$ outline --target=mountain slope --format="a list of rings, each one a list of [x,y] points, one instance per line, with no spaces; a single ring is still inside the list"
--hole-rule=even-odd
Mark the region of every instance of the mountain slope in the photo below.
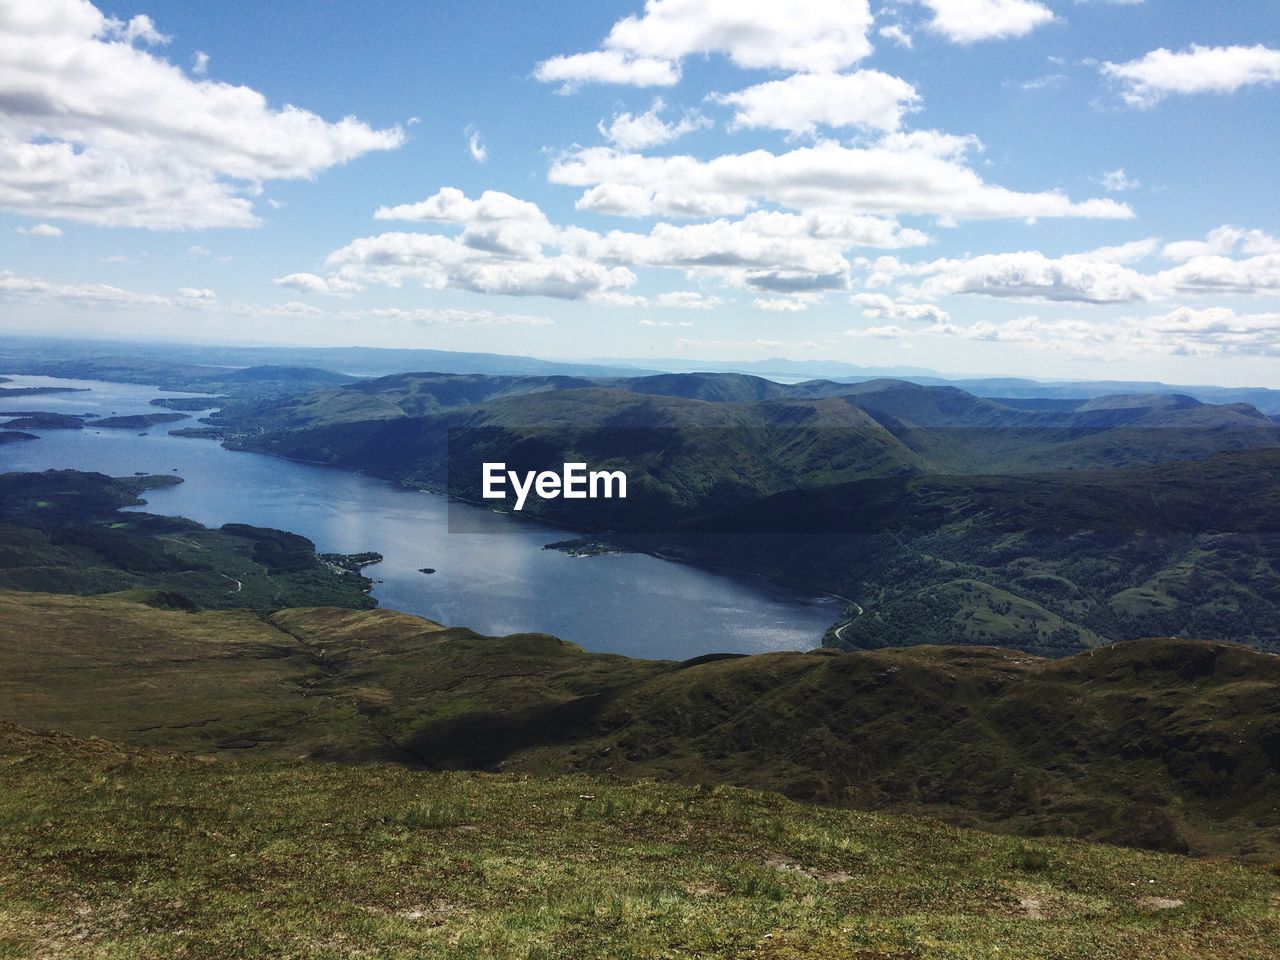
[[[1276,793],[1280,788],[1280,658],[1230,645],[1166,640],[1137,641],[1058,662],[998,650],[931,647],[846,654],[830,651],[660,662],[586,653],[572,644],[539,634],[490,639],[395,612],[301,608],[258,617],[244,612],[186,614],[113,599],[0,593],[0,720],[205,755],[381,759],[431,767],[668,778],[770,789],[825,803],[934,813],[956,822],[1012,832],[1062,834],[1161,849],[1275,856]]]
[[[6,956],[218,960],[233,956],[294,958],[353,955],[500,960],[561,957],[839,958],[1102,957],[1114,960],[1256,960],[1280,937],[1276,876],[1248,867],[1043,839],[1029,842],[940,826],[936,821],[820,809],[746,791],[618,782],[580,776],[550,778],[429,774],[374,764],[347,766],[300,761],[213,765],[0,724],[0,764],[7,788],[0,793],[0,949]]]

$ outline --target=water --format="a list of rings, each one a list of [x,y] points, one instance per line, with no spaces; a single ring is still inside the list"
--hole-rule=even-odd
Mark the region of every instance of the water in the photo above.
[[[647,658],[686,658],[712,652],[750,653],[813,648],[840,612],[840,602],[824,597],[804,597],[771,588],[759,580],[733,577],[643,555],[628,554],[575,558],[541,548],[569,533],[457,503],[452,509],[475,510],[474,522],[503,535],[448,532],[447,498],[354,473],[225,449],[212,441],[169,437],[169,430],[198,424],[193,420],[150,428],[144,437],[130,430],[37,431],[38,441],[0,445],[0,472],[72,468],[128,477],[136,472],[182,475],[185,484],[146,493],[149,512],[188,517],[211,527],[237,521],[289,530],[310,537],[322,552],[378,551],[386,560],[364,572],[379,581],[373,592],[381,605],[492,635],[529,631],[549,632],[593,650]],[[89,388],[90,392],[0,399],[0,409],[105,415],[166,412],[147,403],[157,396],[188,396],[135,385],[11,375],[6,387],[55,385]],[[433,576],[418,572],[423,567],[437,568]]]

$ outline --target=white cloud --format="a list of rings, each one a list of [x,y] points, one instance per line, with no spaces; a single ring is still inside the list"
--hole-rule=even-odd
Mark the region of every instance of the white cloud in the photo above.
[[[931,297],[964,294],[1013,299],[1103,304],[1155,299],[1156,295],[1151,279],[1110,259],[1083,255],[1076,255],[1053,259],[1035,250],[1012,253],[982,255],[962,260],[939,261],[933,265],[937,273],[922,284],[921,291]]]
[[[1280,51],[1260,44],[1253,46],[1208,47],[1196,45],[1177,53],[1163,48],[1152,51],[1139,59],[1120,64],[1107,62],[1100,65],[1103,74],[1119,81],[1123,87],[1122,96],[1129,105],[1142,108],[1150,107],[1172,94],[1230,93],[1249,85],[1268,85],[1280,83]]]
[[[196,79],[135,43],[156,44],[165,40],[148,18],[140,16],[125,23],[108,19],[87,0],[0,0],[0,207],[31,217],[54,216],[104,225],[169,229],[256,225],[252,198],[263,182],[275,179],[304,179],[370,151],[396,148],[404,139],[399,128],[376,130],[351,117],[332,123],[296,106],[271,107],[260,93],[247,87]]]
[[[1227,294],[1250,295],[1268,293],[1280,293],[1280,251],[1238,260],[1222,256],[1203,256],[1195,257],[1178,266],[1157,275],[1157,280],[1172,291],[1194,295]]]
[[[1163,249],[1163,255],[1169,259],[1185,261],[1198,257],[1216,257],[1227,256],[1240,248],[1246,255],[1255,256],[1280,252],[1280,240],[1260,230],[1249,230],[1229,225],[1224,225],[1209,232],[1203,240],[1168,243]]]
[[[883,294],[867,293],[854,294],[850,299],[853,304],[861,307],[863,316],[873,319],[944,322],[950,319],[949,313],[934,305],[902,302]]]
[[[1122,192],[1136,189],[1141,186],[1140,181],[1128,177],[1123,167],[1110,171],[1104,172],[1098,181],[1103,188],[1109,192]]]
[[[468,147],[470,154],[475,161],[482,164],[486,162],[488,158],[488,151],[482,140],[481,135],[479,131],[471,130],[468,139]]]
[[[1179,296],[1275,294],[1280,291],[1280,245],[1261,231],[1238,231],[1237,235],[1214,231],[1208,241],[1167,245],[1162,252],[1186,258],[1179,266],[1152,273],[1139,272],[1130,265],[1154,255],[1160,249],[1158,240],[1152,238],[1053,259],[1038,251],[991,254],[905,265],[890,257],[866,265],[873,270],[867,286],[882,286],[904,276],[925,276],[918,289],[901,287],[908,294],[933,298],[955,295],[973,295],[1029,301],[1068,302],[1099,305],[1149,301],[1167,301]],[[1224,256],[1248,237],[1247,252],[1263,251],[1239,260]]]
[[[1034,0],[919,0],[934,13],[928,27],[931,31],[942,35],[953,43],[964,44],[987,40],[1019,37],[1054,19],[1054,14],[1049,8]]]
[[[19,233],[23,235],[41,238],[57,238],[63,236],[63,231],[58,227],[54,225],[46,223],[41,223],[28,227],[21,227],[17,228]]]
[[[126,307],[172,305],[175,301],[169,298],[122,289],[111,285],[98,283],[64,284],[33,277],[19,275],[9,271],[0,271],[0,300],[9,299],[87,307]]]
[[[301,292],[314,293],[331,293],[329,282],[323,278],[311,273],[295,273],[284,276],[275,279],[274,284]]]
[[[207,74],[210,58],[208,54],[202,51],[198,51],[193,55],[192,71],[194,75],[203,77]]]
[[[559,93],[571,93],[584,83],[599,83],[645,87],[669,87],[679,82],[680,72],[678,65],[666,60],[645,57],[637,58],[616,50],[604,50],[572,55],[554,57],[537,65],[534,75],[539,81],[562,84]]]
[[[665,320],[661,321],[646,318],[639,321],[638,325],[644,327],[666,327],[689,328],[696,326],[692,321],[669,321]]]
[[[908,49],[912,49],[914,45],[913,39],[910,34],[906,31],[902,25],[895,23],[883,26],[879,29],[878,33],[881,37],[891,41],[901,47]]]
[[[927,233],[902,227],[896,220],[868,215],[816,212],[803,215],[779,211],[755,211],[744,217],[689,224],[656,223],[647,233],[614,230],[606,233],[551,224],[535,204],[492,190],[473,200],[455,188],[445,188],[421,202],[378,209],[374,217],[461,226],[457,238],[428,234],[390,234],[358,241],[359,251],[349,247],[330,258],[327,278],[308,273],[283,276],[276,283],[296,289],[332,293],[351,292],[368,282],[397,283],[412,274],[427,280],[427,262],[436,264],[429,283],[480,289],[456,271],[469,271],[484,263],[489,271],[535,271],[534,264],[574,265],[584,284],[562,294],[617,305],[647,302],[622,291],[634,281],[633,268],[677,269],[696,281],[709,280],[732,287],[788,293],[848,289],[850,267],[842,252],[853,247],[905,248],[930,243]],[[542,290],[496,289],[507,293],[546,293]]]
[[[982,321],[970,325],[938,324],[921,332],[932,336],[1017,344],[1040,350],[1056,351],[1078,358],[1109,360],[1156,356],[1253,356],[1280,357],[1280,313],[1243,314],[1219,306],[1200,310],[1180,307],[1162,314],[1086,321],[1074,318],[1045,319],[1028,316],[1001,323]]]
[[[534,73],[539,80],[564,84],[569,89],[586,82],[618,83],[640,86],[671,86],[679,80],[679,61],[694,54],[724,54],[740,68],[833,71],[851,66],[873,51],[866,34],[874,22],[867,0],[810,0],[800,5],[786,5],[764,0],[647,0],[642,16],[627,16],[614,24],[601,50],[553,58],[539,64]]]
[[[739,128],[770,128],[797,134],[814,132],[819,125],[834,128],[855,127],[885,131],[897,130],[901,125],[903,114],[917,105],[921,99],[912,85],[901,79],[876,70],[861,70],[846,74],[796,73],[782,80],[769,81],[734,93],[711,96],[714,101],[736,108],[732,126]]]
[[[752,306],[756,309],[767,312],[803,312],[809,310],[810,302],[806,300],[793,298],[758,298],[752,301]]]
[[[777,155],[764,150],[724,155],[705,161],[689,156],[653,157],[602,147],[582,149],[559,158],[548,171],[551,182],[588,188],[578,202],[579,209],[630,215],[706,216],[742,213],[760,201],[800,210],[820,209],[863,214],[920,214],[968,219],[1073,217],[1128,219],[1134,215],[1130,207],[1107,198],[1075,202],[1061,192],[1022,193],[986,183],[969,165],[967,154],[980,145],[973,139],[932,132],[892,133],[871,147],[851,147],[828,141]]]
[[[899,339],[911,336],[910,332],[896,325],[884,325],[875,327],[848,329],[843,332],[843,336],[883,339]]]
[[[411,309],[389,308],[362,309],[337,313],[337,320],[354,322],[387,320],[406,322],[419,326],[552,326],[555,321],[545,316],[494,313],[486,310],[474,311],[455,309],[441,309],[425,308]]]
[[[666,144],[694,131],[711,127],[713,123],[710,119],[696,112],[687,112],[677,121],[669,123],[660,118],[666,106],[661,98],[656,98],[647,112],[636,115],[627,112],[616,114],[607,126],[602,121],[598,126],[600,133],[618,148],[627,151],[636,151]]]
[[[178,295],[179,300],[185,303],[211,304],[216,302],[217,298],[215,291],[205,288],[184,287],[179,290]]]
[[[710,296],[698,291],[674,291],[660,294],[654,300],[657,306],[667,308],[705,310],[713,309],[724,303],[720,297]]]

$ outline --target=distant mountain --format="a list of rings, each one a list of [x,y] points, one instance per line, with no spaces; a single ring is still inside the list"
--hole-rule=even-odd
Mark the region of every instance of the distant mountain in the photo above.
[[[12,361],[75,361],[104,356],[124,356],[155,364],[230,367],[274,366],[320,368],[360,377],[372,377],[419,371],[509,375],[628,376],[659,371],[640,363],[623,364],[546,360],[531,357],[425,349],[353,347],[327,347],[192,345],[178,343],[105,341],[2,337],[0,341],[0,369],[21,370]]]
[[[146,342],[102,341],[0,336],[0,369],[33,373],[32,362],[75,361],[105,357],[127,357],[159,366],[196,367],[302,366],[339,372],[358,377],[377,377],[400,373],[425,372],[519,376],[563,376],[593,378],[631,378],[662,373],[737,373],[782,382],[822,380],[853,383],[892,377],[926,386],[953,386],[983,398],[1022,401],[1033,399],[1082,402],[1111,394],[1182,393],[1211,404],[1248,403],[1270,415],[1280,415],[1280,389],[1173,385],[1150,381],[1040,381],[1027,378],[950,376],[931,369],[909,366],[862,366],[841,361],[772,359],[758,361],[694,360],[678,358],[611,358],[582,361],[561,361],[514,355],[423,349],[353,347],[236,346]],[[98,378],[143,382],[124,370],[98,369]]]

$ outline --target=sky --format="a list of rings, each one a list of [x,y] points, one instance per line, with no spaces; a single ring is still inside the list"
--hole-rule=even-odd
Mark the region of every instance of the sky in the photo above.
[[[410,347],[526,354],[551,358],[818,359],[964,374],[1280,386],[1280,3],[1264,0],[848,0],[649,0],[312,3],[300,0],[0,0],[0,333],[221,342]]]

